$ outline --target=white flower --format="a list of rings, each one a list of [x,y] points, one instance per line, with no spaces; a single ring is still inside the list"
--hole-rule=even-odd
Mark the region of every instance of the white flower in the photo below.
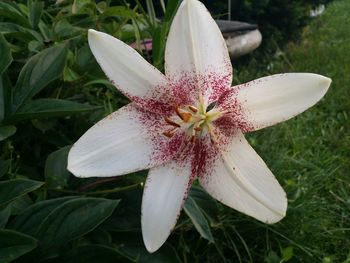
[[[126,174],[143,169],[150,169],[144,189],[142,205],[142,230],[144,242],[148,251],[154,252],[165,242],[176,222],[193,180],[198,179],[203,188],[212,196],[226,205],[266,223],[275,223],[285,216],[287,205],[286,194],[264,162],[251,147],[244,137],[243,133],[267,127],[289,119],[311,107],[324,96],[331,82],[330,78],[308,73],[295,73],[275,75],[263,78],[241,85],[231,87],[232,69],[225,42],[216,24],[204,6],[198,0],[184,0],[178,10],[171,27],[167,42],[165,56],[165,76],[151,65],[129,46],[105,33],[89,30],[89,45],[98,62],[112,83],[133,102],[110,115],[88,130],[71,149],[68,159],[68,169],[77,177],[104,177]]]

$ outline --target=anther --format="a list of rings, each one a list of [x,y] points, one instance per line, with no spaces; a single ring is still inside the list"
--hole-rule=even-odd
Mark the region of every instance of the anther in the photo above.
[[[169,138],[172,138],[174,135],[174,131],[172,130],[170,131],[163,132],[163,135]]]
[[[200,127],[195,127],[194,130],[198,132],[202,130],[201,129]]]
[[[194,113],[197,113],[198,111],[199,110],[195,107],[190,105],[189,107],[188,105],[189,109]]]
[[[181,127],[179,124],[173,121],[167,117],[163,118],[165,119],[166,123],[168,123],[168,124],[173,126],[176,127]]]
[[[188,122],[191,119],[192,115],[191,113],[187,112],[180,112],[178,108],[176,108],[176,112],[180,119],[184,121],[184,122]]]

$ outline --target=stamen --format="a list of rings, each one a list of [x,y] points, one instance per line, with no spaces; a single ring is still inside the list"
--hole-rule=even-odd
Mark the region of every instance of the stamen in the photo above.
[[[169,138],[172,138],[174,135],[174,130],[169,131],[163,132],[163,135]]]
[[[181,127],[179,124],[173,121],[167,117],[164,118],[166,122],[170,125],[171,125],[175,127]]]
[[[191,113],[187,112],[180,112],[178,108],[176,108],[176,112],[180,119],[184,121],[184,122],[188,122],[191,119],[192,115]]]
[[[199,110],[195,107],[190,105],[189,107],[188,105],[189,109],[194,113],[197,113],[198,111]]]
[[[201,131],[201,127],[195,127],[194,130],[198,132]]]

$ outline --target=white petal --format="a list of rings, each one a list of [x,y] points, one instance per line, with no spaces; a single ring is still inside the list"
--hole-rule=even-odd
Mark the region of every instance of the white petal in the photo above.
[[[254,81],[238,86],[238,100],[241,104],[247,119],[252,124],[254,131],[289,119],[304,111],[319,101],[326,93],[331,83],[330,79],[320,75],[308,73],[290,73],[288,74],[280,74],[258,79]]]
[[[188,191],[191,185],[191,169],[190,162],[180,165],[177,161],[173,161],[158,167],[152,168],[149,173],[145,186],[142,203],[142,227],[143,239],[146,247],[149,252],[153,252],[160,248],[167,239],[175,225],[178,218]]]
[[[172,156],[165,152],[163,156],[157,154],[163,147],[166,152],[166,145],[170,140],[161,135],[162,130],[158,126],[162,119],[158,115],[143,111],[131,104],[130,104],[115,112],[96,124],[91,128],[74,144],[69,153],[68,160],[68,168],[75,176],[82,177],[105,177],[125,174],[139,170],[146,169],[167,161],[167,155]]]
[[[274,223],[280,220],[285,216],[287,205],[286,194],[264,162],[251,147],[244,137],[242,133],[238,132],[230,144],[228,151],[222,152],[222,156],[213,165],[212,169],[203,176],[200,177],[200,182],[207,192],[215,198],[225,204],[243,213],[253,217],[263,222],[270,223]]]
[[[132,48],[121,41],[107,34],[90,29],[88,32],[88,37],[89,45],[97,61],[111,82],[118,87],[118,89],[131,99],[136,101],[139,99],[152,99],[154,100],[162,98],[162,95],[165,94],[164,87],[167,83],[164,75],[153,66],[146,61],[143,57]]]
[[[165,56],[165,69],[166,75],[175,81],[181,78],[188,78],[189,75],[197,76],[197,85],[201,86],[208,86],[202,95],[209,96],[215,96],[224,91],[231,84],[232,78],[232,68],[225,41],[217,25],[204,5],[200,2],[196,0],[184,0],[181,4],[173,20],[166,45]],[[202,87],[197,87],[200,91]]]

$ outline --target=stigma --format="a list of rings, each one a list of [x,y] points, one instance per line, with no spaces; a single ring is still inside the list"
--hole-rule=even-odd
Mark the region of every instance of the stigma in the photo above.
[[[170,116],[164,117],[164,124],[168,127],[162,134],[168,138],[172,138],[176,134],[178,130],[185,130],[190,142],[194,142],[198,138],[205,134],[207,130],[211,130],[211,123],[222,116],[222,113],[215,109],[211,109],[207,112],[207,108],[202,106],[198,108],[192,105],[188,105],[184,106],[178,106],[174,107],[174,114]]]

